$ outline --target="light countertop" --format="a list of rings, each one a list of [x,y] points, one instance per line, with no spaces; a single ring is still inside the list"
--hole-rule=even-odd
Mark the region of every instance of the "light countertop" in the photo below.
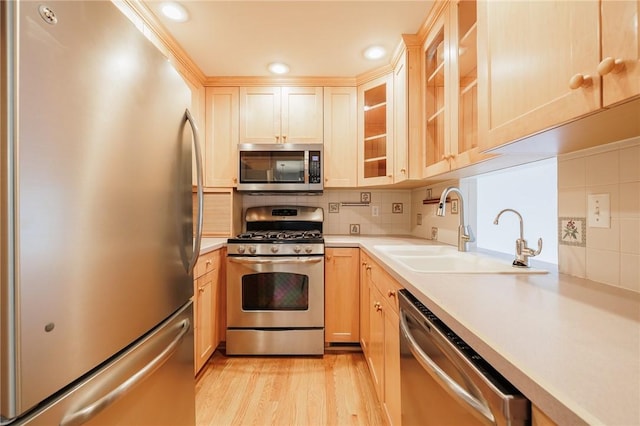
[[[369,254],[409,291],[431,310],[553,420],[560,425],[584,424],[622,426],[640,425],[640,294],[555,272],[544,274],[429,274],[412,271],[375,248],[376,245],[421,244],[433,245],[429,240],[407,237],[324,235],[326,247],[359,247]],[[226,238],[203,238],[201,253],[205,253],[226,246]]]
[[[555,272],[544,274],[429,274],[413,272],[374,247],[383,244],[433,244],[427,240],[408,238],[325,236],[326,247],[361,247],[377,261],[408,290],[430,309],[542,410],[560,425],[578,424],[607,425],[640,425],[640,294]]]

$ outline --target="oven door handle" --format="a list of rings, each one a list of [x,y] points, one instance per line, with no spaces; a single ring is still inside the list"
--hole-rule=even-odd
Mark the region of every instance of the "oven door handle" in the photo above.
[[[468,392],[454,380],[433,361],[422,349],[419,345],[409,329],[406,319],[406,313],[401,310],[400,315],[400,331],[407,343],[411,352],[422,367],[431,377],[460,402],[479,414],[489,425],[496,425],[496,420],[493,414],[487,405]],[[437,347],[439,345],[434,341]]]
[[[288,264],[308,264],[319,263],[323,261],[324,257],[320,256],[318,257],[288,258],[270,258],[266,259],[262,258],[233,257],[228,257],[228,260],[233,263],[244,264]]]

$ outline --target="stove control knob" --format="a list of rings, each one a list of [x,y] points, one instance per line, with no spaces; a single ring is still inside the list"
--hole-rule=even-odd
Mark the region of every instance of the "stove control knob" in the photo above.
[[[255,254],[256,252],[256,246],[254,245],[250,245],[248,249],[251,254]]]
[[[301,251],[301,247],[298,245],[296,245],[293,250],[296,253],[300,253]]]
[[[279,247],[276,245],[272,245],[271,248],[271,252],[273,253],[277,253],[279,251]]]
[[[237,247],[237,251],[239,254],[243,254],[245,251],[245,246],[241,246],[243,245]]]
[[[310,246],[306,246],[305,248],[305,252],[307,253],[311,253],[312,251],[312,247]]]

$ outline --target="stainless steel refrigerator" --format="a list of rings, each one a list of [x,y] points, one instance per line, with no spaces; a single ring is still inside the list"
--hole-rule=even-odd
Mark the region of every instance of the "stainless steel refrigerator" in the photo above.
[[[2,130],[0,208],[0,282],[0,392],[1,424],[58,425],[194,425],[195,419],[193,356],[192,270],[199,250],[193,238],[192,203],[192,150],[198,134],[189,118],[190,90],[170,63],[115,5],[108,1],[44,1],[0,2],[2,41],[1,106]]]

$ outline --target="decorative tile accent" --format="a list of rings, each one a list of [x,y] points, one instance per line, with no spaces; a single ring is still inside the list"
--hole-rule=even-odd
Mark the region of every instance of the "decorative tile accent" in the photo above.
[[[399,213],[399,214],[403,213],[403,203],[392,203],[392,213]]]
[[[371,201],[371,192],[360,192],[360,201],[363,203],[370,203]]]
[[[360,224],[350,224],[350,234],[360,234]]]
[[[582,217],[574,218],[576,217],[558,217],[558,244],[584,247],[586,246],[586,218]]]
[[[338,202],[334,203],[329,203],[329,213],[339,213],[339,211],[340,203],[336,203]]]

